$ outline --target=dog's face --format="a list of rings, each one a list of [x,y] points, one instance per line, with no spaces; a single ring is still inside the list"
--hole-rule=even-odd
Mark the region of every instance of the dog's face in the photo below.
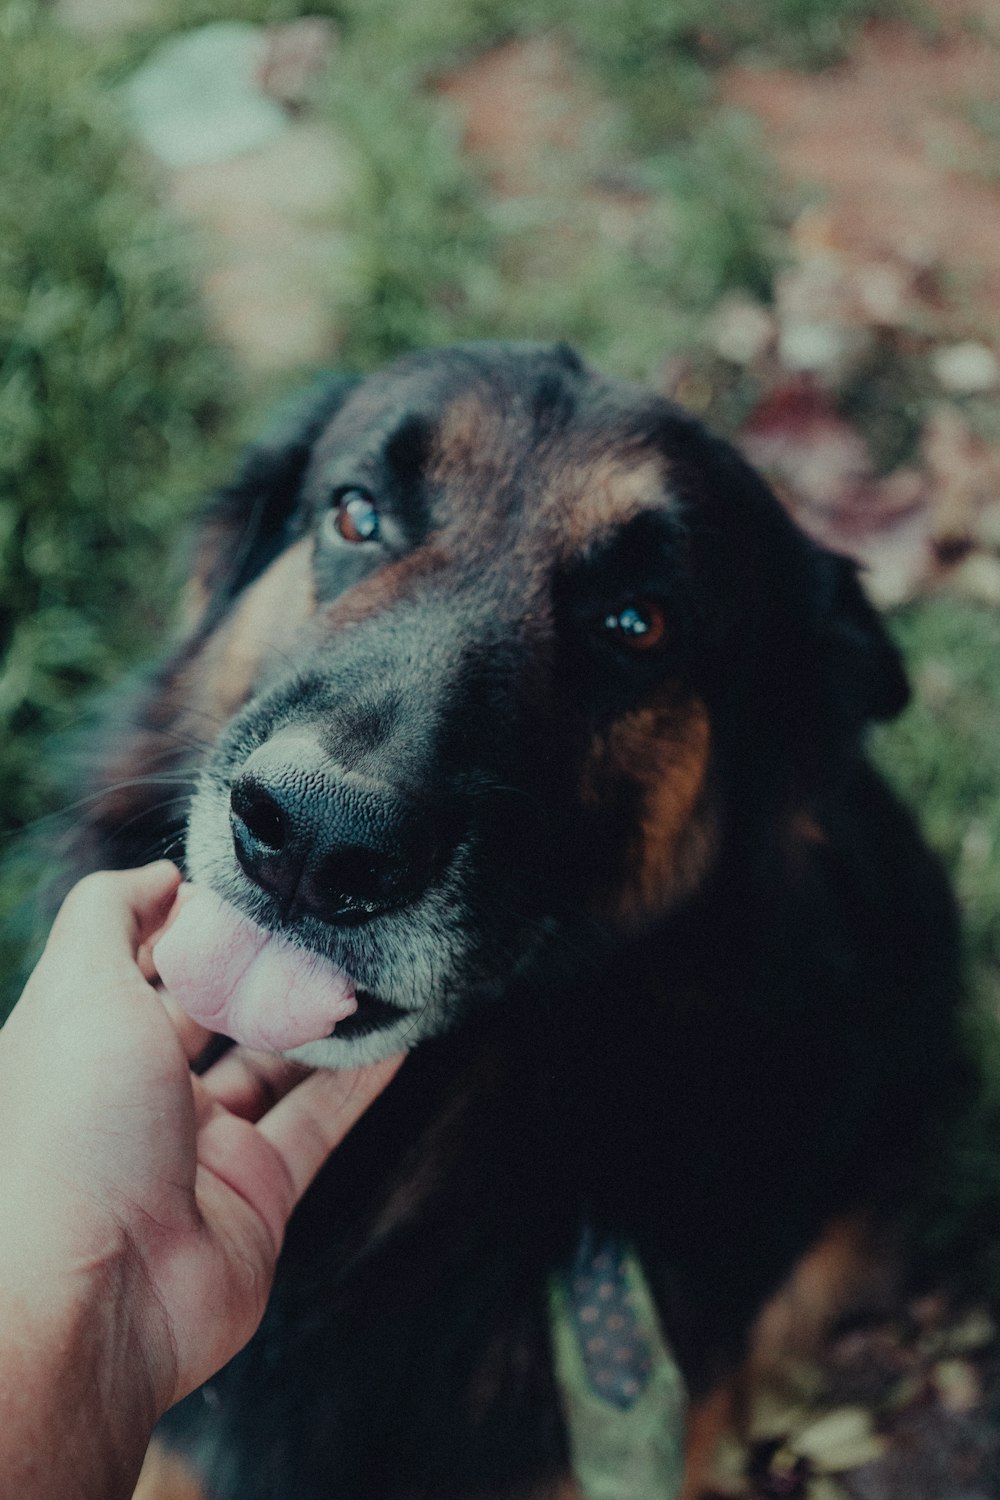
[[[359,986],[359,1011],[330,1038],[296,1050],[303,1062],[336,1066],[389,1054],[450,1026],[471,1007],[496,999],[549,956],[648,935],[707,880],[760,777],[788,798],[788,814],[827,753],[840,753],[867,718],[895,711],[906,694],[898,664],[847,565],[809,545],[787,520],[765,486],[730,450],[661,398],[599,378],[562,347],[470,346],[411,358],[349,389],[330,385],[295,432],[258,452],[207,519],[193,596],[200,621],[171,691],[201,735],[206,718],[225,725],[204,766],[190,815],[188,870],[255,920],[334,960]]]

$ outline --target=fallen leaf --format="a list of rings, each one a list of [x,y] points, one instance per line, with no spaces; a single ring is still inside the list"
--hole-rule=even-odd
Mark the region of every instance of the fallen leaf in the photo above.
[[[995,388],[1000,381],[1000,362],[992,350],[984,344],[971,341],[966,341],[958,344],[942,346],[935,350],[931,358],[931,367],[940,384],[947,390],[963,394],[983,392]]]
[[[977,551],[964,559],[948,575],[949,585],[964,597],[995,607],[1000,608],[1000,558]]]
[[[967,1359],[947,1359],[939,1362],[934,1368],[932,1379],[943,1406],[948,1412],[959,1414],[971,1411],[978,1405],[982,1395],[981,1386],[976,1369]]]
[[[921,453],[932,489],[935,518],[935,537],[945,543],[977,540],[981,513],[991,516],[991,508],[1000,492],[1000,448],[988,444],[974,433],[962,413],[952,403],[941,403],[932,410],[925,424],[921,440]]]
[[[884,1452],[885,1443],[874,1431],[871,1414],[861,1407],[842,1407],[825,1414],[796,1434],[790,1445],[795,1453],[812,1461],[822,1473],[844,1472],[875,1460]]]
[[[750,415],[740,434],[741,442],[750,460],[769,474],[778,475],[803,507],[824,515],[834,515],[847,496],[872,479],[873,464],[869,448],[861,435],[839,415],[830,396],[807,374],[792,377],[772,390]]]

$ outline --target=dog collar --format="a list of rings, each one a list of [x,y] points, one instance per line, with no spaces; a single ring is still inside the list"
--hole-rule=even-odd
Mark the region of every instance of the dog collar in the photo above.
[[[637,1259],[627,1244],[584,1230],[572,1265],[552,1283],[551,1320],[556,1370],[566,1419],[574,1475],[586,1500],[634,1500],[641,1494],[668,1500],[679,1493],[683,1469],[683,1438],[686,1397],[680,1372],[659,1327],[654,1303]]]
[[[651,1340],[637,1313],[635,1297],[629,1286],[626,1246],[612,1239],[598,1240],[588,1227],[583,1233],[568,1277],[570,1322],[576,1336],[585,1377],[592,1393],[623,1411],[632,1407],[648,1384],[653,1362]]]

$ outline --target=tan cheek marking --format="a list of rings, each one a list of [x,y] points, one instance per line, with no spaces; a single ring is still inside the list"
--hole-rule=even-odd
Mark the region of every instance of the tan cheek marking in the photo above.
[[[385,565],[349,589],[322,610],[320,618],[325,629],[334,630],[358,623],[383,611],[404,595],[408,587],[414,580],[428,575],[447,565],[449,558],[445,550],[433,543],[428,543],[398,561]]]
[[[624,717],[596,742],[584,782],[584,801],[599,805],[606,796],[613,801],[623,792],[635,787],[640,797],[639,824],[628,841],[622,878],[608,900],[614,915],[631,922],[663,912],[676,897],[692,888],[703,872],[712,848],[711,818],[705,802],[712,733],[707,709],[699,699],[684,705],[656,704]]]
[[[215,717],[220,723],[243,705],[254,692],[263,664],[276,654],[289,651],[316,609],[311,569],[312,541],[304,538],[281,555],[243,594],[228,617],[208,641],[191,668],[190,680],[178,683],[180,700],[190,702],[195,721]],[[204,721],[199,731],[204,736]]]

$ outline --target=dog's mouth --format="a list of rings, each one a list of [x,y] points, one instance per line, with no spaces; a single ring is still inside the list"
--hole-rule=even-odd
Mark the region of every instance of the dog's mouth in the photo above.
[[[359,987],[355,991],[357,1010],[336,1024],[335,1032],[329,1033],[343,1039],[357,1039],[413,1018],[413,1012],[384,1000]]]
[[[326,957],[289,942],[284,936],[251,921],[204,886],[185,887],[173,920],[154,948],[154,963],[169,992],[194,1020],[251,1048],[285,1053],[336,1036],[360,1038],[406,1021],[414,1013],[358,987],[351,976]]]

